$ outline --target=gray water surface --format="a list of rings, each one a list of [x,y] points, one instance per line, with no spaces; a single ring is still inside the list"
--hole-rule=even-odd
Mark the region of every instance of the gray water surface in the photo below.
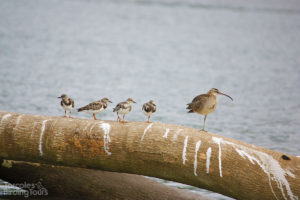
[[[203,117],[196,114],[186,114],[185,106],[197,95],[205,92],[214,87],[234,98],[234,102],[220,95],[217,110],[208,116],[206,126],[209,131],[259,146],[300,156],[300,86],[300,1],[263,0],[250,2],[234,0],[227,1],[189,0],[184,1],[168,0],[117,1],[99,0],[51,0],[47,1],[29,0],[25,1],[13,0],[1,0],[0,5],[0,110],[32,114],[51,115],[64,115],[57,98],[64,92],[75,100],[75,106],[80,107],[105,96],[110,98],[113,102],[106,111],[97,116],[101,119],[117,119],[112,110],[116,103],[131,97],[137,102],[126,120],[141,121],[147,120],[141,111],[142,104],[151,99],[155,100],[158,108],[157,112],[153,117],[153,121],[184,125],[198,129],[202,128]],[[77,118],[93,118],[87,114],[77,113],[74,109],[73,116]]]

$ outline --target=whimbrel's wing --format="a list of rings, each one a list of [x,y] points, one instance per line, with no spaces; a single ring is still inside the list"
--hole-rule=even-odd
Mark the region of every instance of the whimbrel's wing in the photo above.
[[[207,100],[209,97],[209,95],[207,94],[202,94],[197,96],[193,99],[192,104],[194,102],[203,101]]]
[[[188,105],[187,109],[189,109],[194,112],[201,111],[203,108],[206,101],[207,101],[209,97],[210,96],[206,94],[202,94],[197,96],[196,96],[191,103],[187,104]]]

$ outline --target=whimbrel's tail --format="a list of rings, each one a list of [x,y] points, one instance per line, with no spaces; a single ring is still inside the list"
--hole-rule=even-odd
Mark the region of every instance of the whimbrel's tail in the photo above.
[[[193,108],[192,110],[192,105],[191,104],[193,103],[188,103],[190,104],[186,104],[188,105],[186,109],[190,110],[187,112],[189,113],[194,113]]]

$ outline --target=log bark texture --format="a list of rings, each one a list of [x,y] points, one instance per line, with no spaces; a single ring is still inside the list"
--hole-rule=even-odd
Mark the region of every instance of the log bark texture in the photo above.
[[[82,119],[67,119],[59,117],[29,115],[6,112],[0,112],[0,157],[7,159],[77,167],[99,169],[108,171],[123,172],[151,176],[187,184],[217,192],[238,199],[298,199],[300,192],[300,161],[298,157],[269,150],[218,135],[182,126],[158,123],[131,122],[124,124],[113,121],[106,121]]]
[[[122,173],[110,172],[98,170],[59,166],[45,164],[8,160],[2,160],[2,165],[0,165],[0,177],[12,183],[24,185],[23,189],[27,190],[27,194],[34,199],[62,199],[66,200],[70,199],[89,200],[109,200],[113,199],[124,200],[176,200],[208,200],[210,199],[197,194],[176,188],[172,188],[144,177],[137,175]],[[26,187],[25,183],[39,185],[39,188]],[[10,198],[16,198],[19,196],[12,196],[7,197]],[[42,187],[45,192],[40,192]]]

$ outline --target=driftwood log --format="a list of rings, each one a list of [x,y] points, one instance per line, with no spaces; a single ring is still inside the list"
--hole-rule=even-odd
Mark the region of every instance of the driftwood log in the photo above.
[[[177,125],[157,123],[131,122],[124,124],[113,121],[106,121],[82,119],[67,119],[58,117],[29,115],[6,112],[0,112],[0,157],[6,159],[77,167],[98,169],[108,171],[131,173],[155,177],[187,184],[217,192],[238,199],[297,199],[300,195],[300,158],[258,147],[214,134],[197,130],[192,128]]]

